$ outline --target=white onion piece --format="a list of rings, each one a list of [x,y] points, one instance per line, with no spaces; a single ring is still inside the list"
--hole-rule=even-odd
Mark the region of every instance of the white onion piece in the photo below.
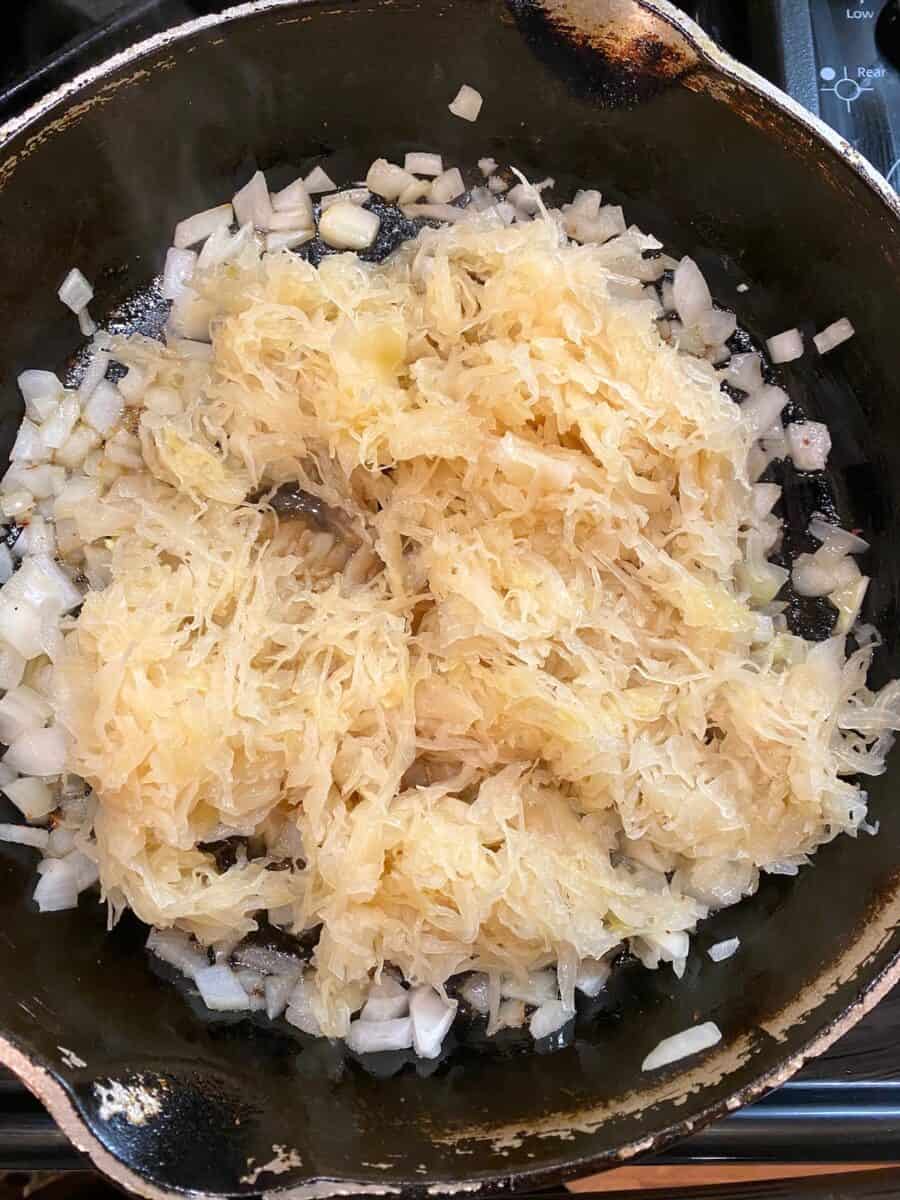
[[[838,588],[840,581],[834,564],[826,561],[818,561],[813,554],[800,554],[792,565],[791,576],[794,589],[799,595],[807,597],[825,597]]]
[[[756,353],[733,354],[725,372],[725,379],[731,385],[749,393],[756,391],[763,386],[760,355]]]
[[[485,178],[489,178],[497,171],[498,167],[497,161],[492,157],[484,157],[479,159],[477,165],[482,174]]]
[[[184,293],[173,303],[167,326],[167,332],[173,336],[199,341],[209,341],[209,327],[213,314],[211,302],[199,296],[192,289],[185,289]]]
[[[294,987],[289,998],[288,1005],[284,1015],[288,1022],[311,1036],[319,1036],[321,1032],[319,1022],[315,1014],[312,999],[312,992],[306,974],[302,974]]]
[[[58,407],[57,412],[51,415],[41,426],[40,434],[46,446],[52,450],[61,448],[68,440],[79,420],[81,413],[79,399],[75,395],[67,394]]]
[[[139,404],[147,387],[149,380],[147,370],[136,366],[131,366],[125,375],[118,380],[117,386],[124,399],[126,404],[133,406]]]
[[[683,257],[675,270],[673,280],[673,294],[676,310],[682,322],[687,326],[694,325],[700,317],[712,309],[712,297],[705,279],[696,263],[690,257]]]
[[[813,338],[816,348],[820,355],[826,354],[854,336],[855,331],[853,326],[847,318],[842,318],[827,327]]]
[[[6,693],[0,702],[0,741],[7,745],[11,744],[17,737],[30,730],[43,728],[52,716],[53,708],[44,697],[27,685],[20,685]]]
[[[50,455],[46,441],[42,433],[32,421],[26,417],[22,421],[19,427],[16,438],[10,453],[10,461],[14,463],[40,463],[48,460]]]
[[[248,996],[250,1011],[264,1011],[267,1007],[265,996],[265,990],[264,977],[257,972],[247,969],[235,971],[236,978]]]
[[[411,1048],[413,1044],[413,1023],[411,1017],[403,1017],[392,1020],[376,1021],[355,1020],[351,1022],[346,1038],[346,1043],[349,1049],[359,1054],[372,1053],[390,1050],[401,1050]]]
[[[77,313],[77,317],[80,331],[84,337],[92,337],[97,333],[98,327],[96,323],[92,318],[86,307]]]
[[[323,196],[320,205],[320,212],[323,213],[335,204],[346,202],[362,206],[370,200],[372,195],[368,188],[361,186],[336,192],[330,195]]]
[[[532,1015],[529,1024],[529,1028],[531,1035],[536,1041],[555,1033],[574,1017],[575,1013],[560,1000],[553,999],[546,1002],[536,1009]]]
[[[50,859],[41,864],[46,868],[42,873],[32,897],[42,912],[61,911],[77,907],[78,897],[78,883],[76,871],[72,865],[64,860]]]
[[[58,826],[50,831],[46,853],[48,857],[64,858],[75,849],[75,837],[73,831],[62,826]],[[34,781],[40,783],[43,781]]]
[[[0,642],[0,688],[11,689],[19,685],[23,677],[26,665],[26,660],[16,649],[4,642]]]
[[[444,169],[441,155],[432,153],[420,152],[409,152],[405,155],[404,170],[413,175],[422,175],[428,177],[436,177],[442,174]],[[479,167],[484,160],[480,160]]]
[[[44,652],[43,624],[39,613],[29,604],[8,599],[0,591],[0,638],[8,644],[27,660],[37,657]]]
[[[835,635],[843,635],[849,632],[857,622],[860,612],[870,581],[868,577],[860,575],[858,579],[840,588],[829,594],[829,600],[838,610],[839,615],[834,630]],[[859,629],[857,629],[857,640],[859,640]]]
[[[13,574],[14,566],[11,553],[5,543],[0,543],[0,585],[5,584]],[[2,688],[15,685],[8,685],[0,682],[0,688]]]
[[[467,84],[463,84],[454,99],[448,106],[449,110],[453,115],[471,122],[477,120],[483,104],[483,97],[478,91]]]
[[[828,547],[835,555],[862,554],[870,548],[869,543],[854,534],[826,521],[823,517],[816,515],[810,520],[808,531],[814,538],[823,544],[823,548]]]
[[[285,975],[270,976],[265,979],[264,986],[265,1003],[267,1016],[271,1021],[282,1015],[287,1007],[288,1001],[296,985],[296,975]]]
[[[662,1040],[644,1060],[642,1064],[642,1070],[647,1071],[657,1069],[716,1045],[722,1038],[721,1032],[714,1022],[706,1022]]]
[[[431,192],[431,184],[428,180],[415,179],[413,183],[403,191],[396,202],[401,206],[418,203],[429,196]]]
[[[264,231],[268,230],[272,212],[272,205],[266,180],[262,171],[257,171],[248,182],[234,196],[232,202],[235,219],[239,225],[252,224],[257,230]]]
[[[8,783],[14,782],[17,777],[17,773],[0,762],[0,790],[2,790],[6,785]]]
[[[396,201],[399,197],[415,180],[413,175],[405,169],[382,158],[378,158],[372,163],[367,173],[365,182],[369,191],[389,201]]]
[[[753,503],[754,516],[760,519],[766,517],[780,500],[782,492],[781,486],[773,483],[754,483],[751,488]]]
[[[488,180],[487,185],[490,192],[496,194],[506,192],[510,185],[499,175],[492,175]]]
[[[35,499],[27,489],[15,489],[3,494],[0,498],[0,509],[7,518],[17,518],[29,512],[35,506]]]
[[[359,251],[366,248],[373,243],[378,233],[380,222],[376,214],[351,202],[342,201],[331,206],[321,214],[319,222],[319,233],[323,240],[333,248]]]
[[[193,275],[198,259],[197,253],[188,249],[183,249],[173,246],[167,251],[162,279],[161,290],[162,297],[167,300],[175,300],[182,294]]]
[[[794,361],[802,357],[804,352],[803,340],[800,332],[796,327],[767,339],[766,343],[767,349],[772,362],[776,364]]]
[[[737,936],[716,943],[709,947],[708,954],[711,960],[715,962],[723,961],[733,956],[739,948],[740,944],[740,940]]]
[[[439,1055],[442,1043],[454,1019],[457,1009],[457,1002],[443,999],[435,989],[427,985],[413,988],[409,995],[409,1008],[412,1025],[414,1050],[420,1058],[435,1058]]]
[[[322,168],[317,165],[309,173],[305,178],[304,182],[306,189],[309,194],[315,194],[332,191],[336,188],[336,185]]]
[[[301,207],[273,212],[270,223],[270,232],[282,232],[304,230],[314,231],[314,224],[311,207],[308,211]]]
[[[54,497],[62,491],[66,481],[66,472],[63,466],[42,464],[21,470],[21,482],[35,498],[41,500]],[[40,517],[35,517],[27,529],[29,553],[36,553],[40,540],[36,533],[46,528]]]
[[[265,238],[265,248],[267,253],[274,253],[280,250],[293,250],[311,240],[315,237],[315,231],[311,229],[295,229],[268,233]]]
[[[77,887],[79,892],[87,890],[99,881],[99,868],[97,863],[81,851],[76,849],[65,856],[63,860],[73,868],[76,874]]]
[[[299,178],[277,193],[271,195],[271,203],[274,211],[271,229],[279,228],[275,223],[274,216],[283,212],[300,212],[304,214],[304,220],[297,222],[298,225],[307,226],[313,224],[313,206],[305,182],[302,178]]]
[[[436,204],[446,204],[462,195],[466,189],[459,168],[450,168],[443,172],[432,184],[430,198]]]
[[[42,850],[45,850],[49,842],[49,834],[47,830],[32,828],[26,825],[0,824],[0,841],[25,845]]]
[[[696,322],[696,328],[706,345],[718,347],[734,334],[737,326],[737,320],[734,313],[714,308],[706,312],[702,313]],[[716,357],[723,359],[727,356],[728,352],[726,347],[723,355],[720,349]]]
[[[206,270],[236,258],[245,248],[255,241],[255,232],[252,223],[246,223],[233,235],[227,226],[218,230],[207,239],[200,252],[197,265],[197,270]]]
[[[555,972],[551,970],[529,973],[525,980],[512,976],[504,977],[501,984],[501,994],[504,999],[518,999],[530,1004],[539,1005],[558,998],[557,978]]]
[[[520,1028],[525,1024],[526,1006],[522,1001],[506,1000],[499,1005],[494,1032],[504,1028]]]
[[[399,1018],[408,1015],[410,1000],[409,993],[399,982],[390,976],[384,975],[380,981],[371,985],[366,1002],[360,1014],[360,1019],[375,1021]]]
[[[5,601],[13,603],[25,602],[41,614],[55,618],[78,607],[83,602],[83,596],[63,569],[49,555],[32,553],[23,563],[19,570],[3,588],[2,597]]]
[[[227,203],[197,213],[183,220],[176,225],[173,238],[174,248],[185,249],[205,240],[218,231],[229,227],[234,219],[234,211],[231,203]]]
[[[788,403],[787,393],[782,389],[773,385],[763,385],[744,401],[741,407],[741,416],[753,435],[759,437],[770,429]]]
[[[43,777],[62,774],[66,769],[68,754],[68,738],[61,726],[53,725],[47,728],[29,731],[14,740],[3,759],[6,765],[24,775],[31,775]]]
[[[596,997],[605,986],[610,974],[611,968],[605,961],[591,958],[586,958],[581,961],[575,980],[575,988],[589,997]]]
[[[796,468],[802,471],[820,471],[826,468],[827,460],[831,447],[831,439],[827,426],[819,422],[809,421],[803,423],[793,423],[787,426],[785,430],[788,452]]]
[[[461,989],[461,995],[473,1010],[481,1014],[487,1014],[489,1010],[489,996],[490,986],[489,977],[482,973],[474,973],[463,985]]]
[[[454,223],[465,219],[469,219],[470,215],[466,208],[459,208],[447,204],[416,203],[403,206],[402,210],[404,215],[414,218],[418,217]]]
[[[595,217],[578,214],[568,220],[567,231],[573,239],[583,244],[588,243],[603,244],[625,233],[627,228],[623,210],[620,206],[608,206],[601,207]],[[510,199],[516,190],[514,187],[510,193]]]
[[[204,970],[209,967],[207,956],[199,950],[188,934],[176,929],[152,929],[146,944],[148,950],[189,978],[193,979],[197,971]]]
[[[94,294],[93,288],[81,271],[74,267],[66,276],[58,291],[58,298],[76,315],[82,311],[93,298]]]
[[[247,1010],[250,1006],[249,997],[234,973],[229,967],[223,964],[197,969],[194,974],[194,980],[206,1007],[214,1011],[238,1011]]]
[[[54,411],[64,392],[63,385],[54,373],[41,370],[26,370],[19,375],[17,382],[25,404],[26,415],[36,422],[41,423]]]

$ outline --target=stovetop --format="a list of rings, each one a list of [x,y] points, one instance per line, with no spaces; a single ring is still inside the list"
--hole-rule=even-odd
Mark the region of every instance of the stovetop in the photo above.
[[[752,65],[833,126],[900,188],[900,0],[697,0],[682,6],[737,58]],[[900,988],[825,1055],[811,1063],[781,1089],[669,1150],[667,1161],[739,1159],[746,1161],[895,1161],[900,1159]],[[0,0],[0,121],[21,110],[41,94],[134,41],[174,24],[227,6],[202,0]],[[0,1071],[0,1169],[43,1169],[80,1166],[84,1162],[40,1107],[12,1077]]]

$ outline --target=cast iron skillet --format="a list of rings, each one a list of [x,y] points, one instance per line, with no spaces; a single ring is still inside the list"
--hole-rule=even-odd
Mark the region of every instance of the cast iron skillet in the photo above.
[[[54,297],[59,281],[74,263],[96,282],[98,316],[123,303],[155,274],[175,219],[226,198],[259,165],[275,187],[319,161],[341,182],[357,178],[375,155],[431,148],[462,164],[488,153],[537,177],[554,174],[564,196],[577,184],[598,186],[675,254],[691,253],[757,335],[849,314],[859,336],[825,361],[810,356],[784,374],[793,395],[833,429],[833,486],[842,518],[874,539],[868,613],[887,637],[875,675],[897,674],[899,440],[894,385],[900,369],[897,332],[898,212],[893,192],[828,130],[713,47],[700,31],[659,0],[413,0],[341,0],[282,5],[269,0],[156,37],[82,77],[3,130],[0,165],[0,368],[2,372],[2,450],[7,451],[21,413],[14,377],[24,367],[61,365],[77,346],[75,322]],[[869,784],[881,836],[837,839],[796,879],[766,877],[754,899],[703,924],[682,982],[668,971],[620,970],[608,994],[581,1014],[573,1044],[547,1055],[460,1037],[440,1062],[418,1066],[387,1054],[361,1066],[336,1045],[192,1007],[147,960],[137,924],[126,920],[109,935],[99,905],[84,897],[79,911],[38,916],[31,902],[33,854],[16,846],[0,851],[1,1058],[36,1092],[75,1143],[114,1178],[143,1195],[365,1192],[423,1195],[548,1184],[663,1145],[782,1081],[861,1016],[900,974],[900,904],[896,852],[900,823],[890,772]],[[699,1020],[716,1020],[725,1040],[707,1057],[647,1077],[640,1062],[658,1040]],[[484,92],[484,113],[474,126],[451,117],[446,106],[463,80]],[[820,480],[791,481],[789,521],[796,531],[822,499]],[[731,934],[741,936],[741,952],[724,966],[710,963],[705,948]],[[125,323],[140,324],[142,308],[125,308]]]

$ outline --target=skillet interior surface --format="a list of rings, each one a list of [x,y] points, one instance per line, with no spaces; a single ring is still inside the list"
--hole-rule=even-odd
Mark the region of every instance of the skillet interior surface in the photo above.
[[[590,0],[544,9],[494,0],[332,0],[266,8],[149,48],[51,103],[9,134],[0,154],[0,450],[7,454],[22,412],[14,376],[27,367],[61,367],[79,347],[75,322],[55,297],[61,278],[76,263],[96,284],[98,317],[120,307],[124,324],[139,328],[148,310],[129,301],[160,269],[169,231],[181,216],[222,201],[259,166],[274,188],[321,162],[337,181],[357,180],[378,154],[395,160],[409,149],[439,150],[451,163],[470,164],[486,153],[535,177],[554,176],[560,198],[582,185],[596,187],[674,253],[695,256],[723,301],[759,336],[808,321],[818,328],[847,313],[859,332],[852,342],[824,361],[810,356],[782,372],[791,395],[833,430],[832,489],[841,518],[874,541],[865,569],[874,577],[865,614],[887,637],[876,664],[878,682],[900,672],[897,642],[900,439],[893,393],[900,361],[896,324],[898,217],[847,160],[748,82],[728,78],[662,15],[635,0]],[[144,931],[128,918],[108,935],[101,907],[84,896],[78,911],[38,916],[30,899],[34,855],[20,846],[0,849],[0,968],[8,985],[0,995],[0,1056],[15,1063],[80,1143],[127,1166],[132,1186],[240,1195],[331,1180],[406,1192],[547,1182],[667,1141],[795,1070],[804,1054],[851,1022],[891,979],[898,950],[897,812],[891,772],[868,783],[880,837],[838,838],[796,879],[765,877],[755,898],[702,924],[684,979],[625,966],[602,997],[581,1012],[572,1045],[536,1055],[514,1039],[488,1045],[474,1036],[456,1038],[439,1062],[417,1065],[398,1055],[375,1056],[363,1067],[338,1046],[247,1018],[209,1014],[177,992],[142,950]],[[716,1020],[724,1042],[700,1064],[643,1076],[639,1064],[658,1040],[699,1020]],[[475,126],[451,117],[446,106],[464,80],[484,93],[484,110]],[[790,521],[799,530],[824,497],[818,482],[793,482]],[[725,966],[710,963],[705,948],[737,934],[742,952]],[[822,614],[801,614],[820,635]]]

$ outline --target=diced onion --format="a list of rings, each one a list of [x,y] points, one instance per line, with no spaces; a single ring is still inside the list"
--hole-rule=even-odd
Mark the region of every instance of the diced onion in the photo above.
[[[461,989],[461,995],[474,1011],[483,1014],[487,1014],[489,1010],[489,994],[490,986],[488,976],[482,973],[474,973],[463,985]]]
[[[336,188],[336,185],[322,168],[316,165],[305,178],[304,182],[306,189],[309,194],[315,194],[332,191]]]
[[[315,235],[315,231],[311,229],[295,229],[268,233],[265,239],[265,248],[268,253],[273,253],[283,249],[292,250],[313,239]]]
[[[696,328],[706,345],[713,347],[718,347],[734,334],[737,326],[736,315],[731,312],[714,308],[701,314],[696,323]],[[728,353],[726,349],[717,351],[717,361],[726,357]]]
[[[410,217],[418,217],[437,220],[452,223],[468,219],[470,215],[466,209],[446,204],[437,204],[429,203],[421,204],[415,203],[403,206],[403,213]]]
[[[34,828],[25,825],[7,824],[0,824],[0,841],[25,845],[42,850],[46,849],[49,841],[49,834],[47,830]]]
[[[410,996],[406,989],[394,978],[384,975],[380,982],[372,984],[365,1004],[360,1015],[361,1019],[374,1021],[399,1018],[408,1015],[410,1004]]]
[[[752,393],[763,386],[760,355],[756,353],[745,353],[732,356],[725,372],[725,380],[733,386],[747,392]]]
[[[792,565],[791,576],[794,589],[800,596],[815,597],[827,596],[839,587],[839,579],[835,566],[825,561],[817,560],[816,556],[809,554],[800,554]]]
[[[587,958],[582,960],[579,966],[575,981],[575,988],[589,997],[595,997],[603,990],[609,977],[611,968],[608,963],[602,960]]]
[[[824,329],[813,338],[816,348],[820,355],[826,354],[854,336],[855,331],[853,326],[847,318],[842,318]]]
[[[23,734],[12,743],[3,759],[6,765],[24,775],[33,775],[43,777],[62,774],[66,768],[68,749],[68,741],[65,731],[57,724],[44,729],[33,730]]]
[[[282,232],[304,230],[313,231],[314,227],[311,206],[308,211],[301,207],[274,212],[270,220],[270,232]]]
[[[413,1042],[413,1021],[409,1016],[395,1019],[379,1021],[357,1020],[351,1022],[346,1038],[346,1043],[349,1049],[360,1054],[412,1048]]]
[[[267,231],[272,214],[272,205],[265,177],[261,171],[257,171],[247,183],[234,196],[232,202],[235,219],[239,225],[252,224],[257,230]]]
[[[483,97],[478,91],[467,84],[463,84],[454,99],[448,106],[450,112],[454,115],[471,122],[477,120],[483,104]]]
[[[16,438],[10,453],[10,461],[16,463],[39,463],[47,460],[49,456],[47,443],[41,432],[33,422],[26,417],[22,421],[19,427]]]
[[[74,267],[66,276],[58,291],[58,298],[76,315],[86,308],[94,296],[93,288],[81,271]]]
[[[27,370],[18,375],[18,386],[25,402],[26,415],[37,423],[43,422],[56,408],[63,395],[63,387],[57,376],[52,372],[39,370]]]
[[[304,226],[313,225],[313,208],[309,192],[303,179],[299,178],[277,193],[271,195],[271,203],[275,214],[286,212],[300,212],[304,214],[305,219],[296,224]],[[273,218],[272,225],[273,229],[277,227]]]
[[[787,392],[775,385],[763,385],[744,401],[741,407],[741,416],[754,436],[759,437],[764,435],[778,418],[788,402]]]
[[[44,870],[36,886],[33,897],[41,912],[61,911],[77,907],[78,899],[78,879],[74,866],[65,860],[57,859],[44,860]]]
[[[250,1003],[247,994],[235,974],[227,965],[219,964],[198,969],[194,973],[194,980],[206,1007],[214,1011],[241,1011],[250,1008]]]
[[[164,299],[174,300],[182,295],[194,272],[197,262],[197,255],[194,251],[173,246],[167,252],[162,279],[161,294]]]
[[[767,339],[766,343],[767,349],[772,362],[776,364],[785,363],[797,360],[803,356],[804,350],[802,335],[798,329],[793,328]]]
[[[518,999],[530,1004],[539,1005],[558,997],[556,973],[550,970],[529,973],[524,980],[514,976],[504,977],[501,987],[501,994],[504,999]]]
[[[788,425],[785,430],[788,452],[796,468],[802,471],[821,471],[826,468],[827,460],[831,447],[831,439],[827,426],[819,422],[809,421],[802,423],[793,423]]]
[[[357,250],[365,249],[373,243],[378,233],[380,222],[377,214],[348,202],[341,202],[331,206],[321,214],[319,222],[319,234],[325,242],[336,249]]]
[[[43,626],[40,614],[29,604],[22,601],[14,602],[6,597],[0,591],[0,637],[27,660],[36,657],[44,652]]]
[[[289,975],[270,976],[265,979],[264,989],[267,1017],[272,1021],[283,1014],[296,984],[296,977]]]
[[[366,177],[366,186],[373,193],[389,201],[395,201],[411,184],[415,183],[414,176],[404,168],[389,162],[383,158],[379,158],[372,163]]]
[[[711,293],[705,279],[696,263],[690,257],[683,257],[675,271],[673,279],[673,293],[676,310],[683,324],[690,327],[713,308]]]
[[[711,960],[715,962],[723,961],[733,956],[739,948],[740,944],[740,938],[734,937],[716,943],[709,947],[708,954]]]
[[[574,1011],[566,1006],[561,1000],[555,999],[546,1002],[536,1009],[532,1015],[529,1024],[529,1030],[532,1036],[536,1041],[555,1033],[574,1017]]]
[[[404,167],[407,172],[414,175],[423,175],[427,177],[436,177],[441,175],[444,169],[441,155],[437,154],[421,152],[408,152],[405,156]]]
[[[642,1071],[648,1071],[660,1068],[707,1049],[717,1044],[722,1038],[721,1032],[714,1022],[706,1022],[662,1040],[644,1060],[642,1064]]]
[[[487,179],[497,171],[498,167],[497,161],[492,157],[484,157],[479,159],[477,165],[483,176]]]
[[[82,414],[84,421],[102,435],[107,435],[121,420],[124,409],[124,399],[116,386],[107,380],[102,380],[95,389]]]
[[[227,203],[197,213],[176,224],[173,239],[174,248],[186,249],[208,238],[219,230],[227,230],[234,219],[234,211],[231,203]]]
[[[430,196],[432,201],[436,204],[446,204],[462,195],[466,189],[459,168],[450,168],[443,172],[432,184]]]
[[[371,193],[367,187],[357,187],[340,191],[323,197],[321,201],[320,209],[322,214],[335,204],[342,203],[351,203],[362,206],[371,199]]]
[[[808,533],[837,555],[859,554],[864,553],[870,548],[869,543],[855,534],[829,522],[819,515],[815,515],[809,522]]]
[[[433,987],[421,986],[412,989],[409,996],[409,1009],[412,1022],[413,1044],[417,1055],[422,1058],[436,1058],[439,1054],[443,1040],[453,1021],[457,1008],[457,1002],[443,999]]]
[[[204,970],[209,967],[207,956],[198,949],[188,934],[176,929],[152,929],[147,941],[147,949],[163,961],[174,967],[183,974],[193,979],[197,971]]]
[[[11,689],[17,687],[22,680],[26,665],[26,660],[16,649],[4,642],[0,642],[0,688]]]
[[[26,685],[20,685],[6,693],[0,702],[0,741],[7,745],[29,730],[43,728],[52,715],[53,709],[44,697]]]
[[[58,407],[57,412],[51,415],[41,427],[40,434],[47,447],[52,450],[61,448],[68,440],[76,426],[81,415],[80,400],[74,395],[68,393]]]

